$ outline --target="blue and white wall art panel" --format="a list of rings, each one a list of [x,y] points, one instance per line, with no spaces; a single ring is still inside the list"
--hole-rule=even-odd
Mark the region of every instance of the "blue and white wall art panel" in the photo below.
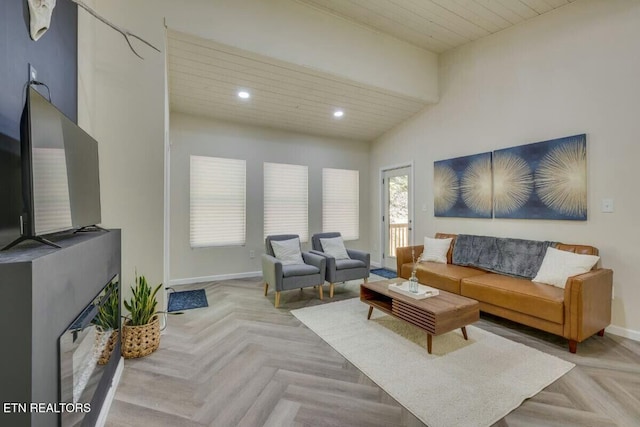
[[[492,218],[492,152],[478,154],[434,162],[434,216],[441,217]]]
[[[493,172],[494,214],[496,218],[577,220],[587,220],[587,168],[586,135],[583,134],[493,151]]]

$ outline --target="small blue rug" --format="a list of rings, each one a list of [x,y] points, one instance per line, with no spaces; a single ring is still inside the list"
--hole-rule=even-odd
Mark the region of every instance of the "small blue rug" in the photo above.
[[[180,311],[204,307],[208,307],[208,303],[205,291],[202,289],[198,290],[194,290],[174,292],[169,294],[168,312]]]
[[[396,272],[384,268],[380,268],[378,269],[374,269],[370,270],[370,272],[379,276],[381,276],[388,279],[396,278],[398,277],[396,273]]]

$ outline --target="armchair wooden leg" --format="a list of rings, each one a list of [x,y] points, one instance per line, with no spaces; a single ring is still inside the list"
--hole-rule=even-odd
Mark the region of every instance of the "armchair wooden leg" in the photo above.
[[[319,292],[319,296],[320,300],[323,300],[323,289],[322,285],[320,285],[318,286]]]
[[[278,308],[280,303],[280,291],[276,291],[275,298],[275,307]]]
[[[330,298],[333,298],[334,292],[334,283],[330,283],[330,287],[329,290],[330,294]]]
[[[365,277],[364,279],[364,283],[368,283],[368,277]]]
[[[599,331],[598,330],[597,335],[601,337],[604,336],[605,332],[605,329],[603,329]]]
[[[264,284],[264,296],[267,296],[269,284],[266,281]]]
[[[569,340],[569,349],[570,353],[571,353],[575,354],[577,350],[577,344],[578,344],[576,340]]]

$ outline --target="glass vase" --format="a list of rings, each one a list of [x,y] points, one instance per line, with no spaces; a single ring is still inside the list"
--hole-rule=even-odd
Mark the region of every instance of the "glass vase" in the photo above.
[[[415,274],[415,271],[412,271],[411,275],[409,279],[409,291],[413,293],[418,293],[418,280]]]

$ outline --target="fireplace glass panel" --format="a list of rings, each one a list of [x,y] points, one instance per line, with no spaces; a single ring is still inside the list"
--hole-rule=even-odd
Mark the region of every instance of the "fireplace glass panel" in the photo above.
[[[116,343],[119,339],[120,310],[119,279],[117,275],[103,289],[75,320],[61,336],[59,340],[60,362],[60,390],[61,402],[68,403],[90,403],[97,388],[113,352]],[[61,416],[61,426],[68,426],[80,425],[85,414],[81,412],[71,413],[63,412]]]

